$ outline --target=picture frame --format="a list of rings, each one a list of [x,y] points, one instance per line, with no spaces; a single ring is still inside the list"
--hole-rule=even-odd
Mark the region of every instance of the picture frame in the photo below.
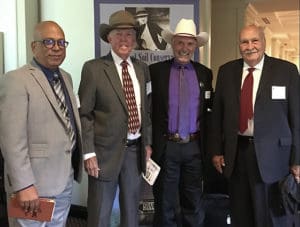
[[[142,32],[137,38],[137,48],[132,52],[132,56],[148,64],[169,59],[173,57],[173,53],[170,45],[165,42],[160,35],[161,30],[167,29],[173,31],[174,31],[177,24],[181,18],[193,19],[198,29],[199,27],[199,0],[131,0],[127,1],[113,0],[94,0],[94,25],[95,57],[98,58],[107,54],[110,50],[110,45],[102,40],[101,39],[99,33],[99,27],[101,23],[109,24],[109,18],[111,14],[119,10],[127,10],[135,17],[138,24],[139,17],[147,15],[148,23],[148,37],[151,33],[152,40],[145,42]],[[199,59],[199,50],[195,50],[194,59]],[[153,29],[150,28],[150,23],[153,24]],[[144,13],[138,14],[144,10]],[[157,33],[154,36],[153,33]]]

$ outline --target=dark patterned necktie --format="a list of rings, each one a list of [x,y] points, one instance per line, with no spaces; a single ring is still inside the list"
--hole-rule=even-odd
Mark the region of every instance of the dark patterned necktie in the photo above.
[[[189,133],[189,125],[190,117],[189,112],[190,114],[189,105],[189,88],[187,78],[185,78],[184,71],[184,66],[180,66],[179,69],[179,98],[178,125],[178,132],[181,138],[187,138],[187,137]]]
[[[55,79],[53,83],[53,88],[56,95],[56,98],[59,106],[62,112],[64,118],[66,119],[67,125],[66,124],[67,132],[68,133],[71,143],[71,149],[72,151],[75,146],[75,142],[76,144],[75,137],[75,133],[72,126],[70,118],[70,116],[68,108],[66,104],[65,97],[60,79],[58,75],[56,74],[54,74]]]
[[[253,85],[253,70],[254,72],[255,68],[248,68],[249,73],[248,74],[245,79],[241,90],[240,102],[240,106],[239,125],[239,131],[242,133],[246,132],[245,131],[248,127],[248,119],[252,119],[253,115],[253,105],[252,101]]]
[[[134,91],[133,84],[128,71],[127,65],[128,65],[127,61],[123,61],[121,64],[122,68],[122,72],[123,88],[125,96],[125,98],[128,110],[129,117],[128,122],[128,128],[130,133],[136,133],[140,126],[140,124],[137,107]]]

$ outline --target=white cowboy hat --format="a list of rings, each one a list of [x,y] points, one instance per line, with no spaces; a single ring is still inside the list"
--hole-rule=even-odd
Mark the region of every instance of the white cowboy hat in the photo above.
[[[164,40],[168,43],[171,43],[174,36],[178,36],[193,37],[197,40],[197,46],[199,47],[203,46],[207,43],[208,39],[209,38],[207,33],[205,32],[200,32],[197,36],[196,31],[196,26],[193,20],[186,19],[182,18],[177,25],[174,33],[171,31],[167,30],[163,30],[162,32],[162,36]]]

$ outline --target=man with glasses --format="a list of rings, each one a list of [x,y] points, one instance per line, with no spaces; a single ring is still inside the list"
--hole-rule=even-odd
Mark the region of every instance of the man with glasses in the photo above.
[[[34,57],[31,63],[8,73],[1,78],[0,85],[0,144],[6,166],[6,189],[8,195],[15,194],[19,205],[26,212],[28,217],[39,215],[40,197],[55,199],[55,207],[52,222],[42,222],[25,219],[10,219],[11,226],[65,226],[71,202],[71,197],[73,178],[79,181],[81,174],[81,126],[75,98],[73,94],[72,80],[69,74],[59,67],[65,58],[67,43],[62,28],[56,23],[52,21],[45,21],[36,25],[34,31],[34,40],[31,44]]]

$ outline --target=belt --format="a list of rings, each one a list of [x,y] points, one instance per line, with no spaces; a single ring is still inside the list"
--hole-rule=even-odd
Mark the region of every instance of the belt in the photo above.
[[[249,142],[253,143],[254,141],[254,137],[252,136],[246,136],[238,135],[238,141],[242,142],[246,142],[249,143]]]
[[[200,132],[195,132],[197,133],[192,133],[188,134],[187,138],[181,138],[178,133],[169,133],[165,135],[166,139],[170,141],[178,143],[182,143],[182,144],[191,142],[196,140],[200,138]]]
[[[127,139],[126,144],[127,147],[134,146],[134,145],[138,145],[140,142],[141,138],[139,136],[139,138],[131,140]]]

